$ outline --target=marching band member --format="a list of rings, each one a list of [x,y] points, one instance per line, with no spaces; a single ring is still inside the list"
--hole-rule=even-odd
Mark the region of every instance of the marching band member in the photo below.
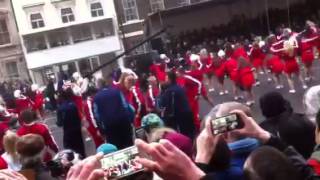
[[[193,120],[197,131],[201,130],[200,129],[200,125],[201,123],[199,113],[199,98],[201,94],[202,84],[199,80],[185,73],[184,72],[184,71],[180,69],[178,72],[177,81],[177,83],[185,89],[189,105],[193,114]]]
[[[192,54],[190,57],[191,63],[190,67],[191,66],[190,70],[186,71],[185,73],[196,79],[203,84],[203,70],[202,72],[199,68],[200,57],[199,55]],[[203,98],[207,101],[209,105],[213,106],[213,102],[212,101],[208,96],[207,92],[204,86],[202,84],[201,89],[201,94]]]
[[[31,91],[32,91],[34,95],[33,100],[32,98],[33,104],[32,109],[36,112],[38,117],[41,119],[43,119],[44,112],[43,111],[44,100],[44,96],[42,92],[40,90],[37,84],[32,84],[31,87]]]
[[[104,141],[102,137],[99,132],[95,117],[94,118],[93,107],[93,98],[96,92],[96,89],[92,87],[88,87],[88,89],[86,93],[86,98],[84,99],[83,106],[84,113],[86,121],[86,128],[88,132],[92,138],[96,148],[100,146],[100,145],[104,143]]]
[[[31,100],[27,97],[22,94],[20,90],[15,90],[14,93],[16,108],[15,110],[19,117],[19,122],[21,126],[23,123],[23,121],[20,116],[21,112],[27,109],[32,108],[33,104]]]

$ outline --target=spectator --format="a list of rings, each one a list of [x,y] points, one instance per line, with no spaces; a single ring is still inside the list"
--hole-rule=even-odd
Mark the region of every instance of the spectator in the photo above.
[[[57,113],[57,124],[59,127],[63,127],[63,144],[65,149],[70,149],[78,153],[83,157],[85,157],[85,151],[84,146],[81,129],[81,120],[79,116],[78,110],[74,102],[72,101],[73,93],[71,88],[67,88],[66,90],[61,92],[61,96],[62,100],[61,104],[59,106]]]
[[[131,126],[133,121],[134,115],[132,110],[122,94],[119,89],[113,87],[108,84],[103,80],[99,80],[99,82],[102,87],[97,93],[94,99],[94,113],[97,124],[100,130],[100,133],[106,137],[106,141],[114,145],[120,149],[125,149],[123,148],[129,147],[133,145],[133,134]]]
[[[194,138],[195,134],[195,126],[193,122],[193,117],[192,112],[188,103],[186,94],[183,88],[177,85],[176,80],[176,73],[171,71],[167,73],[166,79],[167,87],[164,91],[160,96],[160,105],[163,110],[163,118],[165,125],[176,130],[192,139]]]
[[[97,153],[103,153],[104,155],[112,153],[118,151],[118,148],[112,144],[106,143],[101,145],[97,148]]]
[[[268,146],[263,147],[259,148],[251,153],[247,160],[245,164],[244,170],[245,174],[247,180],[286,180],[301,180],[303,179],[296,168],[292,165],[289,159],[282,153],[276,149]]]
[[[304,95],[303,101],[304,103],[305,109],[305,113],[309,119],[310,120],[315,123],[316,122],[316,118],[318,111],[320,108],[320,85],[316,86],[314,86],[308,89]]]
[[[320,112],[319,110],[316,119],[316,124],[315,137],[315,141],[317,145],[316,146],[314,149],[314,151],[308,161],[308,163],[314,170],[317,174],[318,175],[320,175],[320,128]]]
[[[20,172],[23,174],[28,174],[28,176],[33,176],[32,178],[36,180],[45,180],[43,179],[49,180],[54,179],[56,178],[52,178],[49,172],[45,167],[42,161],[41,154],[45,147],[45,144],[43,139],[41,136],[33,134],[28,134],[19,138],[19,139],[16,144],[17,153],[19,154],[21,165],[22,163],[22,169]]]
[[[23,125],[17,130],[17,134],[18,136],[22,136],[28,134],[35,134],[40,135],[43,139],[45,143],[46,148],[44,156],[44,161],[47,162],[51,160],[52,158],[51,153],[46,149],[49,148],[52,152],[57,153],[58,151],[58,147],[53,136],[52,136],[51,132],[46,124],[40,122],[36,122],[37,118],[37,114],[33,111],[30,109],[28,109],[21,112],[21,119],[23,119]]]
[[[308,120],[306,116],[298,113],[294,113],[292,108],[289,102],[283,98],[281,94],[277,92],[271,92],[266,94],[260,98],[260,106],[263,114],[267,119],[260,124],[262,128],[268,131],[274,135],[281,137],[282,140],[291,145],[301,154],[306,158],[310,157],[311,154],[315,145],[314,141],[315,137],[314,138],[315,127],[313,123]]]
[[[0,177],[4,179],[8,179],[9,180],[9,179],[20,180],[26,180],[28,179],[21,174],[12,170],[7,169],[5,170],[0,170]]]
[[[48,97],[51,107],[50,106],[51,110],[55,110],[57,109],[57,105],[56,98],[55,99],[56,92],[54,84],[53,79],[50,78],[48,84],[46,88],[46,96]]]
[[[10,170],[16,171],[20,171],[21,170],[21,166],[16,150],[16,142],[18,141],[18,137],[15,133],[11,131],[7,131],[3,138],[3,143],[5,151],[5,153],[1,155],[1,157],[5,162],[6,163],[5,166]],[[0,166],[3,167],[3,165]]]
[[[231,133],[225,133],[224,135],[224,139],[226,140],[228,144],[228,148],[231,152],[230,169],[229,167],[228,171],[231,171],[231,169],[236,177],[241,176],[242,176],[242,171],[244,163],[247,158],[252,151],[256,149],[260,145],[259,141],[253,138],[245,137],[242,136],[237,134]],[[249,107],[240,103],[236,102],[227,102],[216,106],[210,111],[206,117],[206,120],[212,120],[218,117],[226,116],[235,110],[242,110],[246,115],[251,116],[251,111]]]

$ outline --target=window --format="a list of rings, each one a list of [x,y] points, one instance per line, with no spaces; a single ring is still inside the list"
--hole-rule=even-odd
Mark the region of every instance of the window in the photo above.
[[[102,6],[100,2],[95,2],[97,3],[92,3],[91,6],[91,13],[92,17],[94,17],[103,16],[104,14]]]
[[[8,62],[7,64],[6,62],[6,67],[7,75],[10,77],[17,77],[19,76],[17,64],[16,62]]]
[[[28,35],[23,37],[25,46],[26,46],[27,52],[31,52],[41,50],[47,49],[47,47],[44,36],[40,34],[37,34],[33,35]]]
[[[55,47],[62,46],[70,44],[68,34],[65,30],[53,30],[55,31],[50,31],[48,34],[48,36],[50,47]]]
[[[100,66],[100,61],[99,56],[94,56],[89,58],[91,69],[93,70],[98,67]]]
[[[190,4],[190,0],[178,0],[178,6],[186,6]]]
[[[71,28],[72,38],[73,36],[74,43],[76,43],[84,41],[91,40],[92,38],[91,29],[90,31],[90,26],[85,24],[77,26]]]
[[[8,44],[12,41],[10,41],[10,37],[7,26],[6,22],[7,21],[3,19],[1,20],[0,21],[0,45],[3,45]]]
[[[129,21],[138,19],[138,14],[136,5],[136,1],[134,0],[123,0],[123,5],[125,17],[126,21]]]
[[[152,12],[157,12],[161,10],[164,10],[164,4],[163,0],[150,0],[150,3]]]
[[[35,13],[30,15],[31,25],[33,29],[40,28],[45,26],[42,16],[40,13]]]
[[[102,38],[107,36],[111,36],[114,35],[114,28],[113,24],[112,19],[108,19],[106,20],[95,22],[92,24],[93,30],[93,32],[95,36],[95,38]]]
[[[75,21],[75,18],[73,12],[71,8],[64,8],[62,9],[61,10],[61,15],[62,21],[63,23],[67,23],[70,22]]]

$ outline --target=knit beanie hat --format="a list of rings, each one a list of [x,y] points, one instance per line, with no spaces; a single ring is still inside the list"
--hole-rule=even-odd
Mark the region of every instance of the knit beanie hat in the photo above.
[[[179,133],[171,132],[167,132],[163,137],[163,139],[165,139],[169,141],[177,147],[191,158],[192,158],[193,152],[193,147],[192,140],[186,136],[183,135]]]
[[[118,151],[118,149],[115,145],[106,143],[101,145],[97,148],[97,153],[102,152],[104,155],[112,153]]]
[[[157,114],[151,113],[149,114],[148,114],[142,118],[142,122],[141,127],[147,130],[147,131],[151,131],[149,130],[156,128],[164,127],[164,124],[162,120]]]
[[[277,116],[286,111],[290,106],[289,102],[286,100],[284,98],[280,93],[276,92],[271,92],[264,95],[260,98],[260,107],[262,111],[263,116],[264,116],[267,118],[269,118]]]

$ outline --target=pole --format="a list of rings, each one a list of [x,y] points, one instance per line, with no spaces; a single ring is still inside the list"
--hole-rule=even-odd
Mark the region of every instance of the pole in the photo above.
[[[267,22],[268,34],[272,33],[271,32],[270,22],[269,11],[269,5],[268,0],[265,0],[265,6],[266,20]]]
[[[96,72],[109,65],[110,64],[111,64],[118,59],[125,55],[129,53],[138,47],[149,41],[155,37],[163,33],[167,30],[167,27],[164,28],[156,33],[147,38],[133,47],[128,49],[129,50],[126,50],[122,53],[110,60],[110,61],[103,64],[96,68],[92,71],[84,76],[84,77],[88,77],[87,78]]]
[[[288,23],[290,30],[291,28],[291,21],[290,8],[290,0],[286,0],[287,5],[287,9]]]

